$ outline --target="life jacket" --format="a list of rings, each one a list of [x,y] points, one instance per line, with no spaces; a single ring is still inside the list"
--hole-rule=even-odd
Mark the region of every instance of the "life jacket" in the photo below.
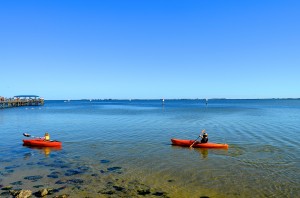
[[[207,143],[208,141],[208,137],[204,137],[201,139],[201,143]]]
[[[47,133],[46,132],[44,139],[44,140],[49,141],[50,139],[50,135]]]

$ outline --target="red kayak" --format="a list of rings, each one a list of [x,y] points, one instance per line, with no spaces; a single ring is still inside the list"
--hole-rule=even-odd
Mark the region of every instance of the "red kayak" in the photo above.
[[[32,139],[28,140],[23,140],[23,145],[28,146],[46,147],[61,147],[62,145],[63,144],[59,141],[52,140],[48,141],[41,139]]]
[[[213,148],[228,149],[228,144],[213,143],[211,142],[203,143],[197,142],[192,146],[195,148]],[[186,147],[190,147],[194,142],[194,140],[187,140],[175,139],[171,139],[172,145],[182,146]]]

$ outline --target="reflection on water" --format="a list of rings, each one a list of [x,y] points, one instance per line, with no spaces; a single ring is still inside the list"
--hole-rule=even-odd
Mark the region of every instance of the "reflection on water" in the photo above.
[[[197,148],[191,147],[193,148],[187,147],[183,147],[175,145],[171,145],[171,148],[175,150],[179,150],[186,151],[187,153],[191,152],[195,152],[195,153],[199,154],[200,159],[204,159],[208,158],[210,152],[214,155],[228,155],[228,150],[226,149],[222,149],[206,148]]]
[[[208,157],[208,149],[200,149],[202,148],[199,149],[202,157],[204,159]]]
[[[42,153],[46,156],[44,157],[48,157],[51,153],[52,152],[56,152],[62,150],[62,147],[61,146],[55,147],[45,147],[33,146],[23,145],[23,146],[31,149],[40,151],[40,153]],[[25,159],[27,159],[31,157],[31,153],[25,153],[24,156]]]

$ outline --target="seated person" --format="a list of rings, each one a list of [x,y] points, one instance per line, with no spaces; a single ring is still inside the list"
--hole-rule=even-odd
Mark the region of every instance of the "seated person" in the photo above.
[[[46,132],[44,138],[44,140],[49,141],[50,140],[50,136],[49,133]]]
[[[201,143],[207,143],[208,141],[208,134],[206,133],[204,133],[201,140]]]

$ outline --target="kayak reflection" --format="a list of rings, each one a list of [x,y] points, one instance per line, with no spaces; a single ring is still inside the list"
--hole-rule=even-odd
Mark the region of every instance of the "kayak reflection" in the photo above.
[[[202,148],[192,148],[182,147],[176,146],[172,146],[172,150],[173,149],[177,150],[175,149],[181,150],[185,149],[191,151],[199,153],[202,159],[204,159],[208,157],[209,151],[210,150],[214,150],[212,149]],[[214,149],[215,150],[220,150],[218,149]]]
[[[55,153],[55,151],[59,151],[63,148],[61,146],[55,147],[45,147],[31,146],[23,145],[23,146],[28,148],[37,150],[41,151],[42,154],[43,152],[46,157],[50,155],[50,153],[54,151]],[[28,158],[28,154],[27,156],[24,157]]]
[[[197,150],[201,151],[200,152],[203,159],[207,158],[208,156],[208,149],[201,148]]]
[[[187,150],[187,151],[199,153],[200,156],[198,156],[202,159],[204,159],[208,158],[209,152],[210,154],[211,155],[226,155],[228,154],[228,150],[226,149],[220,149],[216,148],[218,149],[206,148],[192,148],[179,146],[173,145],[170,147],[174,150]]]

